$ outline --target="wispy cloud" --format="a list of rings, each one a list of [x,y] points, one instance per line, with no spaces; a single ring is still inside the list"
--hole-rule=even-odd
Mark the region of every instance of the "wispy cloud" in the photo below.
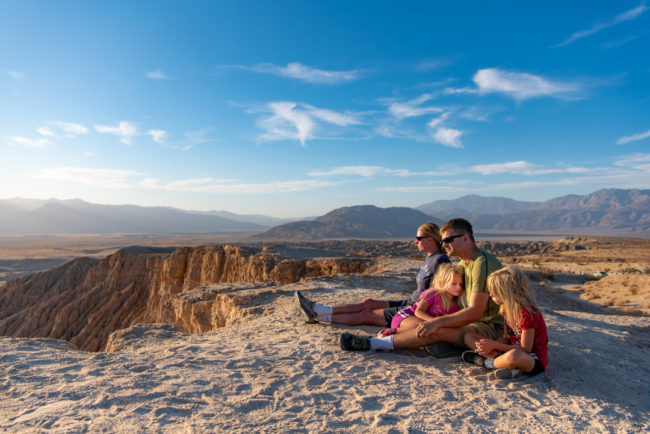
[[[108,188],[125,189],[132,188],[133,184],[129,182],[129,178],[142,175],[136,171],[122,170],[100,169],[71,167],[61,167],[45,169],[31,176],[38,178],[60,181],[74,182],[101,188]]]
[[[650,181],[650,176],[647,175],[650,174],[650,154],[638,153],[634,154],[620,157],[614,162],[614,166],[627,168],[639,171],[644,172],[648,183]]]
[[[387,103],[389,112],[392,116],[398,120],[414,117],[418,117],[429,114],[443,111],[442,107],[430,106],[423,105],[433,98],[433,94],[427,93],[416,98],[405,102],[396,101],[388,99],[380,100],[381,102]]]
[[[68,122],[52,121],[47,123],[48,126],[38,128],[37,132],[42,135],[48,137],[58,138],[62,136],[67,138],[71,138],[88,133],[88,128],[81,124]]]
[[[332,110],[319,108],[309,105],[286,101],[268,103],[263,109],[250,110],[253,112],[263,111],[270,114],[258,119],[258,126],[267,132],[259,138],[263,140],[299,140],[302,146],[305,146],[307,140],[313,138],[319,121],[342,127],[362,124],[357,115],[337,112]]]
[[[617,145],[620,145],[628,143],[645,139],[649,137],[650,137],[650,130],[647,131],[642,133],[641,133],[629,136],[622,137],[617,141]]]
[[[463,147],[460,139],[463,132],[457,129],[439,127],[434,131],[433,135],[433,139],[437,142],[445,146],[455,148],[461,148]]]
[[[146,77],[150,79],[157,80],[162,80],[169,79],[170,77],[159,69],[154,70],[156,71],[150,71],[146,73]]]
[[[589,169],[578,167],[557,168],[557,169],[547,168],[524,161],[515,161],[513,162],[509,162],[493,164],[478,165],[472,166],[470,170],[485,175],[490,175],[508,173],[531,176],[558,173],[572,173],[576,174],[583,173],[587,173]]]
[[[340,182],[336,182],[317,180],[278,181],[265,183],[239,183],[234,180],[226,179],[204,178],[197,178],[195,179],[187,179],[164,183],[156,179],[146,179],[138,184],[139,187],[147,189],[181,192],[215,193],[232,194],[269,194],[286,193],[309,190],[333,186],[340,184]]]
[[[292,62],[283,67],[268,63],[263,63],[250,67],[239,67],[247,70],[260,73],[266,73],[288,78],[297,79],[308,83],[333,85],[348,82],[357,81],[361,76],[363,71],[358,69],[350,70],[325,70],[307,66],[297,62]]]
[[[129,145],[132,143],[132,137],[138,134],[137,129],[135,125],[129,122],[121,121],[117,126],[95,125],[95,128],[99,133],[112,134],[119,136],[122,143]]]
[[[595,34],[603,30],[617,25],[626,21],[629,21],[637,18],[650,8],[646,7],[644,2],[636,7],[626,11],[618,15],[603,22],[597,23],[588,29],[576,32],[571,35],[564,41],[551,47],[552,48],[556,48],[568,45],[575,41]]]
[[[354,176],[369,177],[381,175],[406,177],[411,176],[424,176],[438,174],[435,172],[412,172],[406,169],[391,169],[378,166],[342,166],[326,171],[313,171],[308,173],[309,176],[316,177],[345,176]]]
[[[580,85],[576,83],[560,82],[555,82],[543,77],[533,74],[508,71],[496,68],[485,68],[477,71],[473,78],[473,80],[477,86],[477,90],[469,89],[464,90],[460,89],[456,91],[461,92],[465,91],[485,94],[490,93],[503,93],[519,101],[536,97],[566,97],[574,95],[582,89]]]
[[[7,144],[11,146],[21,146],[27,148],[43,148],[53,143],[48,139],[43,137],[34,139],[20,136],[13,136],[8,138]]]
[[[307,139],[312,137],[312,133],[315,127],[314,121],[304,111],[296,110],[297,104],[293,102],[275,102],[268,105],[272,112],[271,116],[263,118],[258,122],[259,126],[267,131],[261,138],[264,140],[274,140],[297,139],[304,147]]]
[[[163,144],[167,136],[167,132],[163,130],[152,129],[147,132],[147,134],[151,136],[152,138],[156,143]]]

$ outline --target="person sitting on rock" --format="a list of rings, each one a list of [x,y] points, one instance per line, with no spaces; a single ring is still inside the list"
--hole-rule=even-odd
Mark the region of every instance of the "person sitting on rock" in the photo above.
[[[464,272],[465,289],[459,297],[460,311],[422,322],[415,328],[395,335],[378,338],[372,338],[344,333],[338,338],[341,349],[355,351],[377,349],[387,350],[400,349],[417,349],[425,347],[427,351],[435,355],[440,355],[440,343],[449,343],[465,348],[464,338],[466,333],[471,332],[488,339],[497,340],[503,336],[504,324],[499,312],[499,308],[490,297],[487,288],[487,276],[503,267],[499,260],[493,255],[479,249],[474,238],[472,225],[466,219],[456,218],[445,223],[441,229],[441,244],[450,256],[460,257]]]
[[[450,263],[449,257],[441,250],[441,239],[439,227],[434,223],[430,222],[420,226],[417,230],[415,243],[420,251],[428,254],[416,277],[417,288],[408,299],[396,301],[367,299],[359,303],[346,304],[333,306],[316,304],[302,295],[298,290],[295,294],[295,302],[298,310],[308,323],[314,323],[318,322],[351,325],[375,325],[383,327],[390,327],[391,322],[396,313],[401,309],[417,302],[422,292],[428,289],[432,278],[441,263]]]

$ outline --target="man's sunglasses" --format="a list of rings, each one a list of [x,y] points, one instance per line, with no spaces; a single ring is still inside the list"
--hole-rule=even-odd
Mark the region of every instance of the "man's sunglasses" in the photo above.
[[[460,234],[449,236],[441,240],[441,244],[449,244],[455,239],[463,236],[466,234],[462,233],[464,234]]]

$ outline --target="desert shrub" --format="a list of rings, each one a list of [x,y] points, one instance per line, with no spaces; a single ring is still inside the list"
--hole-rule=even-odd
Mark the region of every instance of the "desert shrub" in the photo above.
[[[638,286],[636,285],[632,285],[629,289],[631,294],[633,295],[637,295],[638,293]]]
[[[640,270],[637,269],[633,267],[629,266],[630,267],[626,267],[621,270],[622,273],[640,273]]]

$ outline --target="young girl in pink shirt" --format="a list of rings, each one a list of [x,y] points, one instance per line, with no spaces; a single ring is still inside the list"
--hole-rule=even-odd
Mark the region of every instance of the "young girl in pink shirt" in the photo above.
[[[461,266],[448,263],[439,266],[433,279],[432,284],[430,289],[422,293],[417,303],[400,310],[395,315],[392,320],[390,328],[380,331],[377,337],[392,335],[405,330],[417,327],[420,322],[433,319],[435,317],[453,313],[459,310],[456,301],[463,288],[463,284],[464,272]]]

